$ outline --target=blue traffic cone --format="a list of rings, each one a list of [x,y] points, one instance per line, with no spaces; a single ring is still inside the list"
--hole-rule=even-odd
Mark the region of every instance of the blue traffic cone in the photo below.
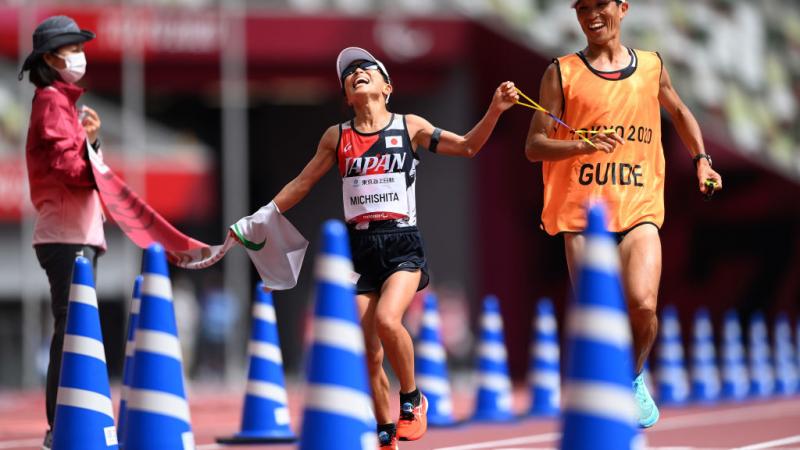
[[[127,403],[127,419],[123,445],[126,450],[181,450],[194,448],[194,437],[191,429],[189,408],[184,389],[181,349],[178,338],[172,296],[172,291],[164,249],[160,244],[152,244],[146,249],[144,257],[141,308],[135,338],[135,350],[131,383]]]
[[[568,321],[568,346],[561,450],[638,449],[642,442],[637,427],[638,412],[632,390],[632,341],[629,320],[619,277],[619,258],[616,243],[605,227],[605,213],[602,205],[595,205],[588,211],[588,225],[585,232],[586,242],[578,281],[577,300],[570,307]]]
[[[250,365],[242,419],[241,431],[234,436],[216,439],[217,443],[230,444],[295,442],[296,438],[290,427],[290,416],[288,406],[288,398],[285,386],[282,355],[280,346],[274,306],[271,293],[265,293],[263,282],[258,282],[255,291],[255,302],[253,306],[253,326],[248,350],[250,355]]]
[[[754,312],[750,319],[748,357],[751,377],[750,384],[750,395],[754,397],[768,397],[774,393],[775,385],[773,368],[771,364],[771,358],[767,333],[767,327],[763,313],[759,312]]]
[[[83,256],[78,256],[75,260],[69,298],[67,320],[55,414],[52,448],[56,450],[96,450],[117,449],[118,445],[101,329],[91,262]]]
[[[448,376],[446,352],[441,340],[440,329],[440,319],[436,294],[428,293],[424,299],[424,311],[420,331],[417,337],[415,351],[416,383],[420,391],[424,393],[428,401],[427,421],[429,426],[438,427],[443,427],[455,425],[456,421],[453,416],[453,409],[451,389]]]
[[[315,317],[313,327],[313,343],[310,351],[303,426],[299,450],[360,449],[373,449],[377,447],[376,428],[367,374],[363,333],[359,325],[356,308],[354,288],[351,278],[353,268],[351,260],[347,230],[341,222],[329,219],[322,227],[322,247],[315,261],[316,291]]]
[[[674,306],[669,305],[664,308],[661,316],[659,336],[657,377],[658,383],[658,397],[660,402],[665,405],[681,405],[687,401],[689,394],[689,384],[685,364],[681,330],[677,312]]]
[[[791,326],[788,317],[785,313],[781,313],[776,319],[773,336],[774,356],[776,375],[776,393],[785,396],[795,394],[798,390],[798,368],[795,361],[794,346],[792,340]]]
[[[141,284],[143,279],[141,275],[135,278],[130,309],[127,336],[122,376],[122,382],[117,430],[119,440],[123,442],[125,426],[127,419],[127,400],[133,373],[133,362],[135,350],[135,332],[138,325],[138,320],[141,302]]]
[[[533,323],[534,333],[533,331],[530,347],[530,360],[528,376],[528,381],[532,400],[529,413],[531,416],[546,417],[555,416],[560,413],[561,382],[560,377],[560,353],[556,319],[552,302],[549,298],[541,298],[537,305],[537,313]]]
[[[715,350],[712,324],[708,310],[704,308],[696,310],[693,329],[691,376],[692,380],[691,390],[693,401],[708,403],[717,401],[721,390],[718,370],[716,364],[716,354]]]
[[[500,313],[498,298],[490,295],[485,298],[483,304],[483,312],[481,320],[481,336],[478,351],[478,367],[479,387],[477,395],[475,411],[472,419],[476,421],[493,422],[506,422],[515,420],[516,418],[512,410],[512,389],[507,362],[507,352],[504,341],[503,322]]]
[[[728,310],[725,315],[723,331],[722,354],[722,397],[728,400],[742,400],[746,398],[749,390],[749,380],[745,360],[745,354],[743,345],[741,328],[738,315],[735,310]]]

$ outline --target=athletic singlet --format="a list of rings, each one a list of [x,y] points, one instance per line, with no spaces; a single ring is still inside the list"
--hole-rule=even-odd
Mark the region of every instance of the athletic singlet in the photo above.
[[[641,223],[650,222],[661,228],[664,218],[664,188],[665,166],[661,137],[661,124],[659,96],[662,61],[657,53],[636,50],[631,53],[633,67],[617,79],[609,79],[589,66],[578,53],[556,59],[560,73],[563,96],[562,120],[577,129],[592,130],[612,128],[626,141],[610,154],[599,151],[562,160],[543,162],[544,202],[542,213],[542,227],[550,236],[562,232],[580,232],[586,227],[586,206],[591,201],[602,200],[607,208],[609,232],[623,232]],[[563,126],[549,131],[549,138],[564,140],[579,139]]]
[[[355,129],[352,120],[339,125],[340,134],[337,150],[339,172],[342,178],[342,185],[345,220],[357,229],[368,229],[371,221],[388,221],[393,226],[402,228],[416,225],[415,183],[418,158],[413,148],[403,115],[393,114],[390,122],[384,129],[371,133],[362,133]]]

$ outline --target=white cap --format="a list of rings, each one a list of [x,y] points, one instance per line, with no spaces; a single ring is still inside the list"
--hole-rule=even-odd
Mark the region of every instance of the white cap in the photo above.
[[[374,62],[382,73],[390,83],[390,78],[388,72],[382,62],[381,62],[366,50],[358,47],[349,47],[342,50],[339,54],[336,61],[337,77],[339,80],[341,86],[343,81],[341,77],[342,72],[355,61],[364,60]]]

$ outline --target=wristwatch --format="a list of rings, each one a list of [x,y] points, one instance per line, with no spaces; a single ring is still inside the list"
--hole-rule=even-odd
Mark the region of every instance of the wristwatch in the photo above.
[[[701,153],[696,155],[693,157],[693,160],[696,166],[697,166],[698,161],[701,159],[705,159],[709,162],[709,166],[712,166],[712,159],[709,154],[705,153]]]

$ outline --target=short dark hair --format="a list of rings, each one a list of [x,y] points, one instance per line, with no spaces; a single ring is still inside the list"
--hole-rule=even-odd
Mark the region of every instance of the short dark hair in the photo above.
[[[32,64],[29,74],[29,81],[38,87],[41,88],[49,86],[61,78],[58,74],[50,65],[46,63],[42,55],[39,55],[37,59]]]

